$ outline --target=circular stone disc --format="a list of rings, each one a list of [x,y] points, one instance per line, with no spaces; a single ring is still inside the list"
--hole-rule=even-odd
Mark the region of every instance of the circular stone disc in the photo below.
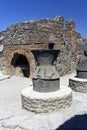
[[[72,99],[72,92],[71,88],[65,86],[61,86],[60,90],[53,92],[45,93],[33,91],[33,87],[31,86],[27,88],[26,87],[23,91],[22,89],[21,95],[22,101],[22,107],[30,111],[37,112],[44,112],[57,111],[61,109],[65,108],[71,105]]]

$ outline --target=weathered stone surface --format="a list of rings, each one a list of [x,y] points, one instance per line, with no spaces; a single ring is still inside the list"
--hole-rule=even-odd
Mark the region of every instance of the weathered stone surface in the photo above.
[[[61,50],[60,51],[60,53],[56,61],[55,62],[56,69],[57,69],[60,75],[63,75],[70,72],[75,68],[77,57],[77,49],[78,39],[80,38],[80,34],[75,31],[75,25],[74,21],[70,20],[67,20],[65,23],[66,25],[64,29],[64,18],[60,16],[56,16],[55,18],[51,19],[42,19],[35,21],[27,21],[14,24],[7,28],[7,30],[2,32],[0,35],[2,37],[3,35],[3,39],[0,41],[2,45],[3,43],[4,45],[4,54],[6,61],[6,70],[8,74],[13,75],[15,74],[15,68],[13,69],[10,63],[11,63],[12,57],[17,51],[19,55],[20,54],[27,56],[25,57],[30,57],[28,60],[31,68],[30,69],[30,75],[32,75],[32,74],[35,69],[36,68],[32,66],[35,66],[34,60],[30,54],[30,50],[31,51],[35,49],[50,49],[49,43],[54,43],[53,49]]]
[[[2,55],[1,53],[0,60],[0,70],[2,70],[3,72],[5,65],[5,59]]]
[[[42,115],[37,115],[35,116],[29,120],[24,122],[20,124],[20,128],[27,130],[27,129],[32,130],[51,130],[52,129],[52,125],[49,121],[48,117],[43,115],[41,116]]]
[[[79,42],[77,48],[80,52],[80,54],[82,49],[83,52],[87,50],[87,38],[81,38],[77,40],[79,40]]]
[[[0,121],[0,130],[2,127],[2,125]]]
[[[60,110],[70,106],[72,102],[72,93],[71,89],[65,86],[66,87],[61,87],[60,90],[54,92],[46,93],[41,93],[34,91],[33,90],[32,86],[28,88],[27,88],[23,90],[22,89],[21,97],[22,103],[22,107],[30,111],[37,112],[35,113],[44,112],[58,111]]]
[[[28,130],[26,129],[33,130],[54,130],[56,127],[57,129],[58,123],[59,122],[63,121],[62,120],[62,115],[57,113],[55,115],[53,114],[48,115],[40,114],[42,115],[38,114],[34,116],[34,117],[29,120],[26,121],[22,123],[20,123],[20,128],[24,129]]]
[[[2,121],[2,126],[5,128],[12,128],[13,129],[19,126],[20,123],[25,121],[25,120],[29,119],[29,116],[15,116],[17,117],[13,117],[8,120]]]
[[[74,78],[70,78],[69,81],[69,87],[73,90],[79,92],[87,93],[87,79],[77,78],[79,77],[72,77]]]
[[[33,90],[39,92],[53,92],[58,90],[59,88],[60,90],[60,79],[59,78],[55,79],[43,79],[37,78],[39,79],[33,79]]]
[[[0,120],[8,119],[9,118],[15,115],[14,114],[14,113],[10,111],[0,110]]]
[[[28,128],[35,128],[34,125],[33,120],[35,123],[35,119],[34,121],[35,118],[37,123],[38,122],[35,126],[37,126],[37,128],[43,128],[45,123],[49,125],[45,125],[45,129],[51,126],[54,128],[49,130],[55,130],[62,124],[66,121],[70,119],[71,118],[76,115],[87,114],[87,93],[82,93],[73,91],[73,96],[72,105],[69,107],[63,110],[58,111],[54,112],[44,113],[36,114],[32,115],[32,113],[24,109],[22,111],[20,104],[20,91],[26,87],[24,86],[29,86],[30,83],[31,85],[31,80],[26,78],[18,77],[13,76],[13,77],[8,80],[2,81],[0,83],[0,91],[1,89],[0,98],[0,109],[1,111],[1,107],[3,111],[5,108],[5,112],[7,112],[7,110],[11,111],[15,114],[14,118],[15,117],[20,115],[20,118],[22,115],[22,117],[26,115],[27,116],[29,116],[29,119],[20,123],[19,122],[19,127],[22,127],[20,128],[16,128],[13,130],[33,130]],[[76,74],[68,74],[70,75],[66,75],[62,77],[61,78],[61,83],[66,86],[68,85],[68,79],[74,75]],[[0,127],[0,130],[11,130],[13,129],[9,128]],[[40,124],[40,119],[43,120],[44,123],[40,125],[39,122]],[[28,120],[30,122],[29,120],[32,120],[32,123],[30,124],[28,124]],[[10,120],[10,118],[7,119],[2,121]],[[70,130],[71,130],[71,125],[69,129]],[[34,116],[38,116],[36,117],[34,118]],[[46,123],[45,121],[46,118]],[[7,91],[8,89],[8,93]],[[10,103],[9,101],[10,99]],[[32,119],[33,117],[34,119]],[[37,121],[38,119],[39,121]],[[48,119],[48,123],[47,121]],[[81,121],[80,123],[82,123]],[[23,128],[25,129],[22,129]]]
[[[87,51],[84,51],[84,56],[80,58],[79,59],[77,64],[76,73],[77,71],[77,76],[78,78],[82,78],[87,79]]]
[[[36,65],[37,63],[36,69],[34,73],[32,81],[33,81],[33,90],[39,92],[50,92],[57,91],[60,87],[60,82],[59,84],[60,78],[59,80],[59,75],[54,66],[53,67],[53,63],[56,59],[58,54],[58,50],[39,50],[41,51],[34,50],[34,56],[36,60]]]
[[[11,78],[10,77],[9,75],[4,75],[0,74],[0,81],[7,79]]]
[[[60,112],[54,112],[49,114],[48,113],[48,117],[49,121],[52,125],[53,130],[56,130],[57,127],[60,126],[62,120],[63,123],[64,117]]]

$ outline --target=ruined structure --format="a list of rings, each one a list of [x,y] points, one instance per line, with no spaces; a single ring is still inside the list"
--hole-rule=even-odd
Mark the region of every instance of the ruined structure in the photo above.
[[[80,34],[75,31],[75,25],[74,21],[70,20],[66,20],[64,23],[64,18],[60,16],[56,16],[55,18],[51,19],[42,19],[35,21],[27,21],[19,23],[14,24],[7,28],[7,30],[2,32],[0,35],[0,36],[4,38],[0,41],[1,44],[4,44],[4,54],[5,60],[6,62],[5,67],[7,74],[14,75],[21,75],[27,77],[32,76],[36,66],[35,63],[35,58],[32,52],[34,50],[46,50],[48,49],[59,50],[60,52],[54,64],[55,65],[57,70],[59,73],[59,75],[63,75],[70,72],[75,68],[77,56],[77,48],[78,40],[80,36]]]

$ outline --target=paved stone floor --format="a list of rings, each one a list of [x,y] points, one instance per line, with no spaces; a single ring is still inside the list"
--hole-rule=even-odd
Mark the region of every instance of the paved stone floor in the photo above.
[[[7,77],[2,75],[0,75],[0,79],[3,79],[1,80],[0,81],[0,130],[54,130],[57,128],[66,121],[72,117],[76,115],[87,114],[87,94],[77,92],[73,92],[73,101],[71,107],[64,109],[64,110],[47,113],[36,114],[32,112],[27,111],[23,109],[22,110],[21,103],[21,98],[20,93],[21,95],[21,90],[27,87],[32,84],[31,80],[27,78],[13,76],[13,77],[8,78],[8,75]],[[66,75],[62,77],[61,78],[61,85],[68,85],[68,79],[74,74],[68,74],[70,75]]]

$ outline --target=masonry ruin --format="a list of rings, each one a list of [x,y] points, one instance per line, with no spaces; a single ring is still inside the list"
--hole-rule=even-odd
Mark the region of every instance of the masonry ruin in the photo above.
[[[35,70],[36,66],[35,62],[35,58],[32,52],[34,50],[45,50],[50,49],[55,50],[59,50],[60,52],[58,56],[55,61],[54,66],[55,64],[56,69],[59,73],[59,75],[63,75],[73,71],[76,67],[77,53],[76,49],[77,51],[78,40],[81,37],[79,33],[75,31],[75,22],[72,20],[66,20],[64,23],[64,18],[61,16],[56,16],[55,18],[51,19],[42,19],[34,21],[27,21],[14,24],[7,28],[7,30],[0,33],[0,36],[3,37],[0,41],[0,43],[4,45],[4,49],[3,54],[5,58],[5,70],[7,74],[12,75],[18,75],[28,77],[32,77],[33,73]]]

